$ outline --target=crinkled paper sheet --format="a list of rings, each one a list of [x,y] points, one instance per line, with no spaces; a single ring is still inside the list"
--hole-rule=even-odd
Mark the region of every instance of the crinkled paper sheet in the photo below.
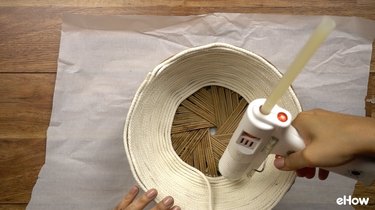
[[[133,96],[148,72],[165,59],[187,48],[215,42],[225,42],[248,50],[263,56],[283,72],[319,22],[322,17],[316,16],[300,16],[216,13],[196,16],[99,16],[65,15],[63,21],[57,74],[51,121],[47,134],[47,147],[46,160],[33,191],[28,209],[112,209],[134,182],[123,147],[123,133],[124,121]],[[315,55],[295,82],[293,86],[304,109],[322,108],[334,111],[364,116],[364,99],[366,94],[371,52],[371,44],[375,34],[375,26],[373,21],[352,17],[333,17],[337,22],[337,28]],[[331,174],[327,181],[298,179],[275,209],[337,209],[336,198],[352,194],[355,181],[336,175]],[[353,209],[349,205],[343,209]]]

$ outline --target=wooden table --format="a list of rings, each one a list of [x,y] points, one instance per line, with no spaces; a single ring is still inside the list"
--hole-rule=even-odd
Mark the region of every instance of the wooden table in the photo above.
[[[24,209],[29,201],[32,189],[35,183],[40,169],[44,162],[46,141],[46,132],[50,119],[60,37],[61,19],[62,13],[101,14],[124,15],[129,14],[176,15],[184,15],[217,12],[268,13],[308,15],[324,15],[357,16],[375,20],[375,0],[282,0],[254,0],[250,1],[242,0],[214,0],[210,1],[200,0],[139,0],[111,0],[106,1],[94,0],[67,0],[63,1],[53,0],[46,1],[34,0],[0,0],[0,7],[0,209]],[[369,84],[368,99],[375,99],[375,60],[373,55]],[[357,185],[355,194],[360,196],[371,195],[375,192],[374,188],[363,188]],[[375,117],[375,106],[367,101],[366,108],[368,116]]]

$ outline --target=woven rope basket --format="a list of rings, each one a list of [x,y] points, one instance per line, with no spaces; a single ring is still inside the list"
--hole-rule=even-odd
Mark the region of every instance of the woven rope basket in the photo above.
[[[271,90],[279,80],[281,76],[280,72],[271,64],[263,58],[253,53],[227,44],[216,43],[183,51],[163,62],[150,72],[136,94],[128,113],[124,131],[124,143],[127,156],[134,176],[140,186],[145,190],[152,188],[158,189],[159,194],[155,201],[159,201],[167,195],[172,195],[178,205],[187,210],[208,209],[211,204],[214,209],[270,209],[277,204],[293,183],[295,178],[294,172],[283,172],[273,168],[273,155],[269,156],[265,162],[263,172],[234,181],[227,180],[217,172],[217,163],[224,150],[246,107],[247,103],[257,98],[263,98],[270,94]],[[301,110],[300,105],[291,87],[277,104],[290,111],[294,118]]]

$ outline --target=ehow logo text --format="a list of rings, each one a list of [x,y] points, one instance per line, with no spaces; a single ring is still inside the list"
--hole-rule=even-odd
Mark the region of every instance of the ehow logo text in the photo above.
[[[369,201],[369,198],[360,198],[352,197],[351,195],[347,196],[345,195],[342,197],[338,197],[336,201],[337,205],[368,205]]]

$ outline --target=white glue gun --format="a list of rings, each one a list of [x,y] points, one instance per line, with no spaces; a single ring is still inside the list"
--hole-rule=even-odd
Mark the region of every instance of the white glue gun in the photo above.
[[[265,103],[266,99],[257,99],[250,103],[243,117],[233,135],[224,153],[219,162],[219,170],[222,175],[229,179],[239,179],[245,174],[250,175],[260,167],[269,154],[276,154],[286,156],[291,153],[304,149],[305,145],[303,140],[299,135],[295,128],[291,125],[292,117],[288,111],[276,105],[273,108],[269,114],[265,115],[261,112],[261,106]],[[368,185],[372,183],[375,177],[375,159],[358,158],[339,167],[325,168],[325,169],[363,182]]]
[[[267,99],[257,99],[250,103],[243,117],[233,135],[224,153],[219,162],[219,170],[222,175],[229,179],[240,179],[244,174],[251,175],[260,167],[269,154],[276,154],[286,156],[291,153],[304,149],[305,145],[303,140],[295,129],[291,124],[292,118],[290,113],[286,110],[276,105],[277,102],[285,92],[315,52],[335,27],[335,21],[329,17],[324,17],[307,42],[290,65],[286,72],[271,94]],[[367,159],[363,157],[355,159],[341,166],[325,169],[345,176],[359,180],[368,185],[371,184],[375,177],[375,160]]]

